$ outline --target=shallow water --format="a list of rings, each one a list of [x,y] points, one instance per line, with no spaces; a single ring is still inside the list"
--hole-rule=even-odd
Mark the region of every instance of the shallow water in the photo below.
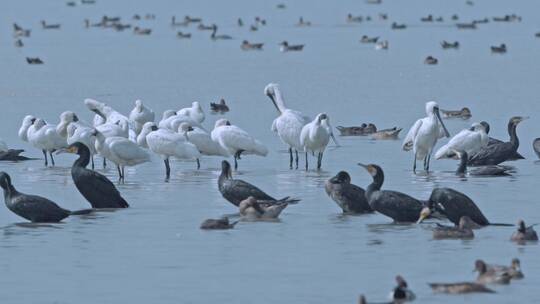
[[[354,303],[361,292],[371,300],[384,300],[396,274],[402,274],[416,294],[418,303],[483,303],[534,302],[540,299],[534,289],[540,282],[538,245],[519,246],[508,241],[514,227],[489,227],[475,232],[476,238],[469,241],[432,241],[430,225],[394,225],[383,215],[344,216],[323,191],[324,181],[340,170],[347,170],[358,185],[367,186],[371,177],[355,164],[360,162],[381,164],[386,174],[385,188],[406,192],[414,197],[427,198],[434,186],[451,187],[468,194],[492,221],[514,223],[521,217],[529,223],[540,222],[536,198],[540,195],[536,176],[539,165],[530,143],[536,137],[539,107],[537,86],[540,42],[533,34],[540,30],[536,1],[509,2],[481,0],[471,7],[460,1],[387,1],[380,6],[354,1],[293,1],[285,11],[275,10],[275,3],[244,1],[99,1],[93,6],[66,7],[64,1],[6,1],[0,7],[0,104],[1,137],[14,147],[27,148],[27,155],[41,157],[40,153],[16,137],[22,116],[30,113],[56,123],[60,112],[70,109],[89,122],[92,116],[81,102],[88,96],[108,103],[118,110],[128,114],[138,97],[157,112],[185,107],[197,99],[208,109],[208,104],[224,96],[232,110],[226,117],[264,142],[271,150],[267,158],[245,156],[236,175],[276,195],[302,197],[302,202],[285,210],[279,222],[239,223],[234,230],[206,232],[197,227],[204,220],[238,211],[221,197],[216,186],[221,159],[203,158],[201,171],[191,162],[174,162],[171,181],[165,184],[163,163],[158,159],[127,171],[126,184],[117,186],[130,205],[130,209],[69,218],[59,225],[30,225],[2,207],[0,211],[0,302],[5,303],[150,303],[278,303]],[[342,147],[327,150],[321,171],[289,170],[285,147],[269,129],[277,113],[262,90],[270,82],[279,82],[288,106],[314,117],[319,111],[328,113],[334,126],[372,122],[381,128],[400,126],[405,134],[414,120],[424,115],[424,102],[434,99],[445,109],[471,108],[474,119],[445,121],[452,135],[480,119],[490,121],[493,137],[507,139],[506,124],[511,115],[528,115],[532,117],[517,128],[525,160],[511,163],[518,171],[511,177],[461,179],[453,176],[455,161],[432,161],[432,174],[412,175],[412,155],[400,150],[401,141],[373,141],[366,138],[338,138]],[[45,196],[72,210],[89,208],[72,183],[69,168],[75,157],[61,154],[55,168],[44,168],[41,160],[0,164],[0,170],[10,173],[19,191]],[[480,257],[491,263],[508,264],[513,257],[520,257],[526,279],[498,288],[495,295],[446,296],[433,294],[426,283],[473,280],[473,261]],[[129,17],[151,11],[158,19],[139,22],[155,30],[150,37],[83,27],[83,18],[97,19],[104,14]],[[179,41],[168,24],[171,14],[201,16],[220,25],[220,32],[236,37],[231,41],[210,42],[208,33],[191,28],[193,39]],[[458,31],[448,21],[454,12],[466,20],[516,13],[524,18],[521,23],[488,23],[474,31]],[[353,26],[343,24],[348,12],[375,16],[379,12],[387,12],[391,20]],[[10,24],[15,21],[33,33],[23,49],[14,48]],[[235,19],[241,16],[246,24],[257,14],[267,19],[269,25],[255,32],[237,28]],[[389,51],[376,51],[358,41],[363,34],[390,40]],[[303,53],[279,54],[277,43],[284,39],[307,45]],[[242,52],[239,47],[242,39],[266,43],[263,52]],[[430,13],[445,16],[444,24],[421,24],[419,18]],[[43,31],[39,26],[39,19],[62,23],[61,31]],[[439,41],[460,40],[460,51],[440,50]],[[505,42],[510,50],[504,55],[490,55],[489,46]],[[25,56],[42,56],[44,66],[27,66]],[[411,25],[404,31],[390,31],[389,26],[393,20]],[[310,28],[293,27],[300,15],[315,24]],[[423,65],[425,56],[434,55],[441,62],[436,66]],[[208,115],[204,125],[210,130],[218,116]],[[115,169],[104,172],[115,180]]]

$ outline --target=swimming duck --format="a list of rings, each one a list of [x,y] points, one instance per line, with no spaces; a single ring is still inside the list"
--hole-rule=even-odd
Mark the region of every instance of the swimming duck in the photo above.
[[[468,107],[464,107],[460,110],[445,110],[441,109],[441,111],[443,115],[444,118],[460,118],[466,120],[472,117],[472,115],[470,110]]]
[[[526,241],[538,241],[538,236],[532,225],[527,227],[525,224],[523,220],[519,220],[518,223],[518,227],[517,231],[514,232],[511,237],[511,241],[512,241],[520,243]]]
[[[350,214],[369,213],[373,212],[366,198],[364,189],[351,183],[351,177],[346,171],[340,171],[337,175],[329,179],[325,183],[325,190],[328,196],[337,203],[339,207],[343,210],[343,213]]]
[[[459,47],[459,42],[457,41],[455,41],[451,43],[446,41],[442,41],[441,44],[442,48],[445,49],[458,49]]]
[[[428,283],[432,290],[437,293],[457,294],[480,293],[496,293],[491,289],[487,288],[485,285],[473,282],[459,282],[457,283]]]
[[[507,273],[511,278],[512,279],[520,279],[524,278],[524,275],[521,270],[520,261],[518,258],[513,258],[510,266],[499,265],[487,264],[488,271],[492,270],[498,273]]]
[[[211,111],[214,112],[223,114],[224,113],[229,112],[229,108],[225,102],[225,101],[222,97],[218,103],[215,103],[211,102],[210,105]]]
[[[243,27],[244,25],[244,23],[241,18],[238,18],[237,20],[237,24],[239,27]]]
[[[307,26],[311,26],[311,22],[310,21],[306,21],[302,18],[304,17],[300,17],[298,23],[297,22],[296,26],[301,27]]]
[[[304,44],[296,45],[289,45],[287,41],[284,41],[279,44],[281,46],[280,49],[281,52],[298,51],[302,51],[305,45]]]
[[[507,48],[505,44],[504,43],[499,46],[491,46],[491,52],[493,53],[497,53],[502,54],[507,52]]]
[[[400,30],[405,29],[407,28],[406,24],[398,24],[395,22],[394,21],[391,25],[391,29],[394,30]]]
[[[478,225],[471,220],[468,216],[462,216],[457,227],[456,226],[452,227],[440,225],[438,223],[437,227],[433,229],[433,238],[438,240],[443,239],[474,239],[474,233],[471,227],[477,227]]]
[[[197,28],[199,30],[212,30],[215,28],[212,25],[208,26],[201,23],[200,23]]]
[[[184,39],[190,39],[192,35],[190,34],[192,33],[184,33],[180,31],[178,31],[177,34],[177,38]]]
[[[278,4],[276,6],[277,9],[286,9],[286,5],[282,3]]]
[[[358,23],[362,22],[363,18],[362,16],[353,16],[353,15],[349,13],[347,16],[347,22],[352,23]]]
[[[489,23],[489,19],[487,18],[483,18],[485,19],[479,19],[473,20],[473,23],[480,24],[484,24]]]
[[[200,229],[207,230],[221,230],[232,229],[239,222],[237,221],[231,223],[227,217],[222,217],[224,218],[216,219],[207,219],[200,225]]]
[[[139,35],[150,35],[152,31],[152,30],[148,28],[144,29],[143,29],[139,27],[134,27],[134,34]]]
[[[507,176],[511,175],[510,172],[512,168],[507,166],[493,165],[488,165],[486,166],[482,166],[468,171],[469,175],[474,176]],[[465,176],[467,173],[467,169],[468,155],[466,151],[455,151],[454,149],[454,153],[459,157],[460,161],[458,168],[456,171],[456,176]]]
[[[59,24],[48,24],[43,20],[42,19],[41,24],[43,29],[60,29],[61,25]]]
[[[245,51],[250,50],[262,50],[264,44],[262,43],[250,43],[249,41],[245,40],[244,39],[241,45],[241,49]]]
[[[367,35],[363,35],[360,41],[362,43],[375,43],[377,42],[379,38],[378,36],[376,37],[368,37]]]
[[[430,65],[434,65],[438,64],[438,59],[436,59],[436,58],[432,56],[428,56],[424,61],[425,64]]]
[[[426,17],[422,17],[421,20],[420,18],[421,22],[433,22],[433,18],[434,19],[432,15],[431,14]]]
[[[213,24],[212,26],[212,30],[211,39],[214,40],[228,40],[233,39],[231,36],[222,34],[221,35],[217,35],[218,28],[216,24]]]
[[[395,127],[387,129],[379,130],[371,134],[371,139],[378,140],[391,140],[398,139],[399,134],[402,129],[403,128],[401,128]]]
[[[340,136],[363,136],[371,134],[375,132],[376,132],[376,127],[375,125],[370,123],[370,124],[363,123],[359,126],[353,126],[349,127],[339,126],[335,127],[340,131]]]
[[[283,210],[287,207],[289,203],[285,200],[274,201],[268,202],[264,202],[258,201],[254,196],[250,196],[239,203],[239,212],[243,219],[251,220],[266,219],[277,219]]]
[[[400,275],[397,275],[395,279],[397,284],[397,285],[392,292],[392,297],[393,303],[402,303],[412,301],[416,298],[415,294],[408,288],[408,285],[404,278]]]
[[[388,40],[383,40],[385,41],[378,41],[375,45],[375,49],[378,50],[387,50],[389,46],[389,44]]]
[[[475,282],[482,284],[509,284],[511,279],[510,273],[506,272],[498,272],[493,269],[488,269],[487,264],[482,260],[475,260],[475,271],[479,273]]]
[[[472,23],[456,23],[456,27],[459,29],[475,29],[477,28],[476,23],[470,22]]]
[[[44,62],[38,57],[26,57],[26,59],[27,63],[33,65],[44,64]]]

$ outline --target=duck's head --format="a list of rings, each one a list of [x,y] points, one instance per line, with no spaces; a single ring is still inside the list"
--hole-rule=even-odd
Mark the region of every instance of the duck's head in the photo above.
[[[520,261],[518,258],[513,258],[511,264],[511,266],[514,270],[519,271],[521,270]]]
[[[526,231],[526,226],[524,221],[523,220],[519,220],[518,223],[518,231],[522,233],[525,233]]]
[[[479,259],[475,261],[475,267],[474,271],[479,272],[477,273],[482,274],[486,272],[487,270],[487,266],[484,261]]]

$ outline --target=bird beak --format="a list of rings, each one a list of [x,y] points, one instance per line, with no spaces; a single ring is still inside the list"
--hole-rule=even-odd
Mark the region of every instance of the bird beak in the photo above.
[[[421,210],[419,218],[417,222],[417,224],[419,224],[431,214],[431,210],[427,207],[425,207]]]
[[[77,153],[77,148],[74,146],[66,148],[64,148],[59,150],[55,152],[56,155],[64,153]]]
[[[368,165],[362,163],[358,163],[356,164],[362,167],[367,170],[368,170]]]
[[[444,131],[446,137],[450,137],[450,135],[440,115],[439,108],[437,107],[433,110],[435,110],[435,113]]]

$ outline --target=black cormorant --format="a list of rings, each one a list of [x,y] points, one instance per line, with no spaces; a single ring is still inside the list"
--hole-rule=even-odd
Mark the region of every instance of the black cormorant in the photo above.
[[[10,149],[6,151],[0,151],[0,161],[21,161],[30,160],[32,159],[21,155],[20,154],[25,151],[22,149]]]
[[[504,143],[504,142],[498,139],[492,138],[494,137],[489,137],[488,143],[487,146],[496,145]],[[516,151],[508,160],[514,160],[525,159],[520,153]],[[490,125],[486,122],[485,121],[481,121],[480,124],[482,124],[485,128],[486,134],[489,134],[490,129]]]
[[[359,213],[369,213],[373,212],[366,198],[364,189],[361,188],[351,183],[351,177],[346,171],[341,171],[336,175],[325,182],[325,190],[329,197],[337,203],[344,213],[354,214]]]

